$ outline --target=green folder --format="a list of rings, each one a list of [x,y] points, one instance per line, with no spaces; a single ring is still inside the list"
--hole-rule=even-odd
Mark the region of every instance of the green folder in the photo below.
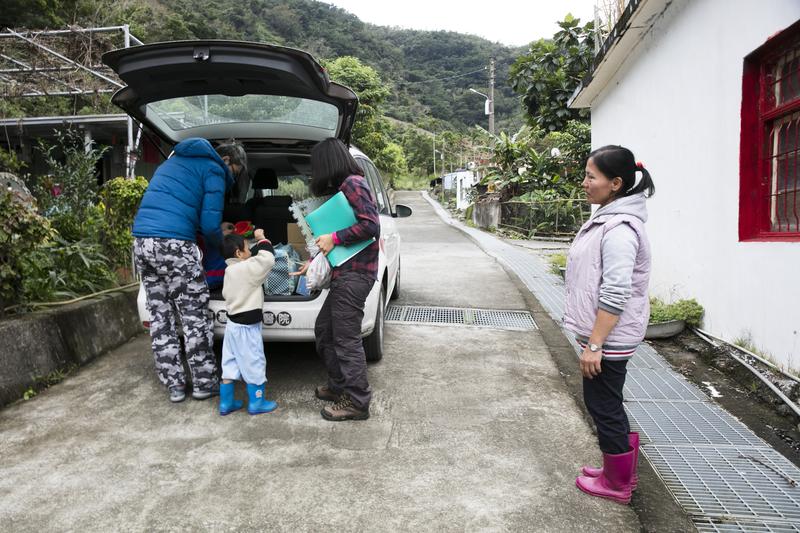
[[[319,207],[307,215],[305,219],[315,238],[344,229],[348,228],[357,222],[354,212],[343,192],[338,192]],[[375,241],[374,237],[370,239],[349,245],[336,245],[326,256],[332,267],[337,267],[344,263]]]

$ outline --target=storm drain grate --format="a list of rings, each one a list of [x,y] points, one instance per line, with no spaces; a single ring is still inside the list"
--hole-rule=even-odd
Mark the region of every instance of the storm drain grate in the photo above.
[[[496,310],[460,308],[418,306],[399,306],[393,305],[388,308],[385,317],[385,321],[396,322],[457,325],[485,327],[500,329],[525,330],[538,329],[530,313],[526,311]]]
[[[628,370],[624,391],[624,400],[674,400],[697,401],[708,401],[708,397],[698,388],[670,370],[666,370],[639,368],[632,368]]]
[[[385,315],[385,321],[400,321],[405,311],[404,306],[398,306],[392,305],[387,308]]]
[[[640,402],[632,401],[625,404],[633,426],[637,427],[642,434],[643,441],[657,444],[688,445],[721,445],[767,447],[768,445],[754,434],[736,418],[714,404],[697,402],[677,402],[661,401]]]
[[[535,329],[536,325],[531,315],[527,312],[511,311],[481,310],[474,310],[474,325],[498,328],[531,329]]]
[[[402,320],[410,322],[440,323],[453,324],[464,324],[465,318],[463,309],[451,308],[415,307],[408,307]]]
[[[800,532],[800,525],[796,524],[778,523],[772,524],[761,521],[756,522],[742,521],[732,521],[717,519],[701,518],[703,519],[694,519],[694,523],[700,533],[793,533]]]
[[[720,446],[678,446],[644,445],[643,451],[677,499],[690,515],[702,515],[739,520],[753,519],[758,522],[800,524],[800,486],[792,486],[787,478],[800,482],[800,470],[772,448]]]
[[[628,368],[641,368],[664,369],[671,369],[670,364],[649,345],[645,343],[643,343],[638,346],[636,351],[629,363]]]

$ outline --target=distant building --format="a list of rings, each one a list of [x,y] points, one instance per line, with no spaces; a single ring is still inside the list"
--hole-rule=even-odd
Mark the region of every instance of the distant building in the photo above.
[[[97,173],[99,181],[103,182],[118,176],[125,176],[126,170],[127,114],[107,114],[105,115],[88,115],[41,117],[9,118],[0,119],[0,146],[16,153],[26,164],[26,172],[34,174],[43,174],[49,171],[38,148],[40,139],[50,143],[55,140],[57,131],[63,131],[69,128],[78,130],[84,137],[86,143],[93,142],[95,146],[105,146],[109,148],[98,163]],[[163,157],[148,137],[143,136],[140,143],[139,154],[136,158],[135,174],[150,178]]]
[[[727,340],[747,337],[779,362],[800,369],[800,175],[798,168],[800,121],[800,2],[796,0],[757,2],[750,0],[630,0],[616,27],[596,58],[596,68],[573,98],[571,107],[592,108],[592,147],[618,143],[631,148],[653,174],[657,192],[649,204],[648,230],[653,250],[652,294],[666,298],[695,297],[706,309],[704,329]]]
[[[471,202],[469,200],[469,193],[473,186],[479,181],[476,175],[472,170],[459,169],[453,172],[443,175],[441,179],[445,190],[455,191],[456,203],[457,209],[466,209]]]

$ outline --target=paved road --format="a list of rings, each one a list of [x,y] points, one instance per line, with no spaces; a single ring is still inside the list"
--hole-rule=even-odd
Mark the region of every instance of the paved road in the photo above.
[[[310,345],[287,344],[267,346],[270,394],[282,404],[278,413],[254,417],[238,414],[222,418],[215,414],[216,403],[190,401],[172,406],[154,376],[147,337],[141,336],[90,365],[34,399],[0,410],[0,523],[6,531],[71,530],[97,531],[120,530],[444,531],[639,531],[639,521],[629,508],[585,496],[573,486],[579,465],[599,460],[595,440],[568,393],[538,333],[460,327],[387,324],[385,360],[368,368],[375,394],[370,421],[333,424],[319,418],[322,403],[313,398],[313,388],[325,374]],[[442,223],[418,193],[401,193],[398,200],[415,208],[413,217],[398,221],[403,238],[402,295],[399,303],[523,310],[526,304],[503,270],[460,232]]]

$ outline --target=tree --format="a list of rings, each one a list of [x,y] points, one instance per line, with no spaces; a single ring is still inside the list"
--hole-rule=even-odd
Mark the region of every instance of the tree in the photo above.
[[[353,142],[373,158],[384,146],[384,143],[372,147],[371,143],[376,141],[380,143],[380,139],[371,139],[371,135],[383,129],[381,105],[390,93],[388,86],[384,85],[377,71],[371,67],[362,63],[358,58],[350,56],[344,56],[331,61],[323,61],[323,65],[327,68],[331,79],[352,89],[359,96],[359,106],[352,134]]]
[[[393,142],[388,142],[384,148],[375,159],[375,164],[386,172],[389,182],[394,177],[408,172],[408,164],[402,146]]]
[[[407,163],[409,169],[412,173],[425,176],[433,173],[432,154],[432,136],[425,132],[410,127],[401,132],[399,139],[400,142],[406,155]]]
[[[537,125],[549,131],[561,130],[570,119],[588,119],[588,110],[576,110],[568,108],[567,102],[580,82],[590,71],[593,58],[593,46],[594,24],[590,22],[581,27],[579,19],[567,15],[564,20],[558,23],[561,29],[551,40],[541,39],[531,44],[528,54],[519,57],[511,67],[509,79],[514,90],[521,96],[530,125]]]
[[[357,57],[345,56],[329,61],[322,61],[332,80],[351,88],[359,96],[359,106],[352,132],[352,142],[373,160],[380,169],[390,173],[401,172],[406,163],[399,144],[389,150],[388,124],[381,109],[381,105],[390,93],[389,87],[383,83],[377,71],[371,67],[362,63]]]

